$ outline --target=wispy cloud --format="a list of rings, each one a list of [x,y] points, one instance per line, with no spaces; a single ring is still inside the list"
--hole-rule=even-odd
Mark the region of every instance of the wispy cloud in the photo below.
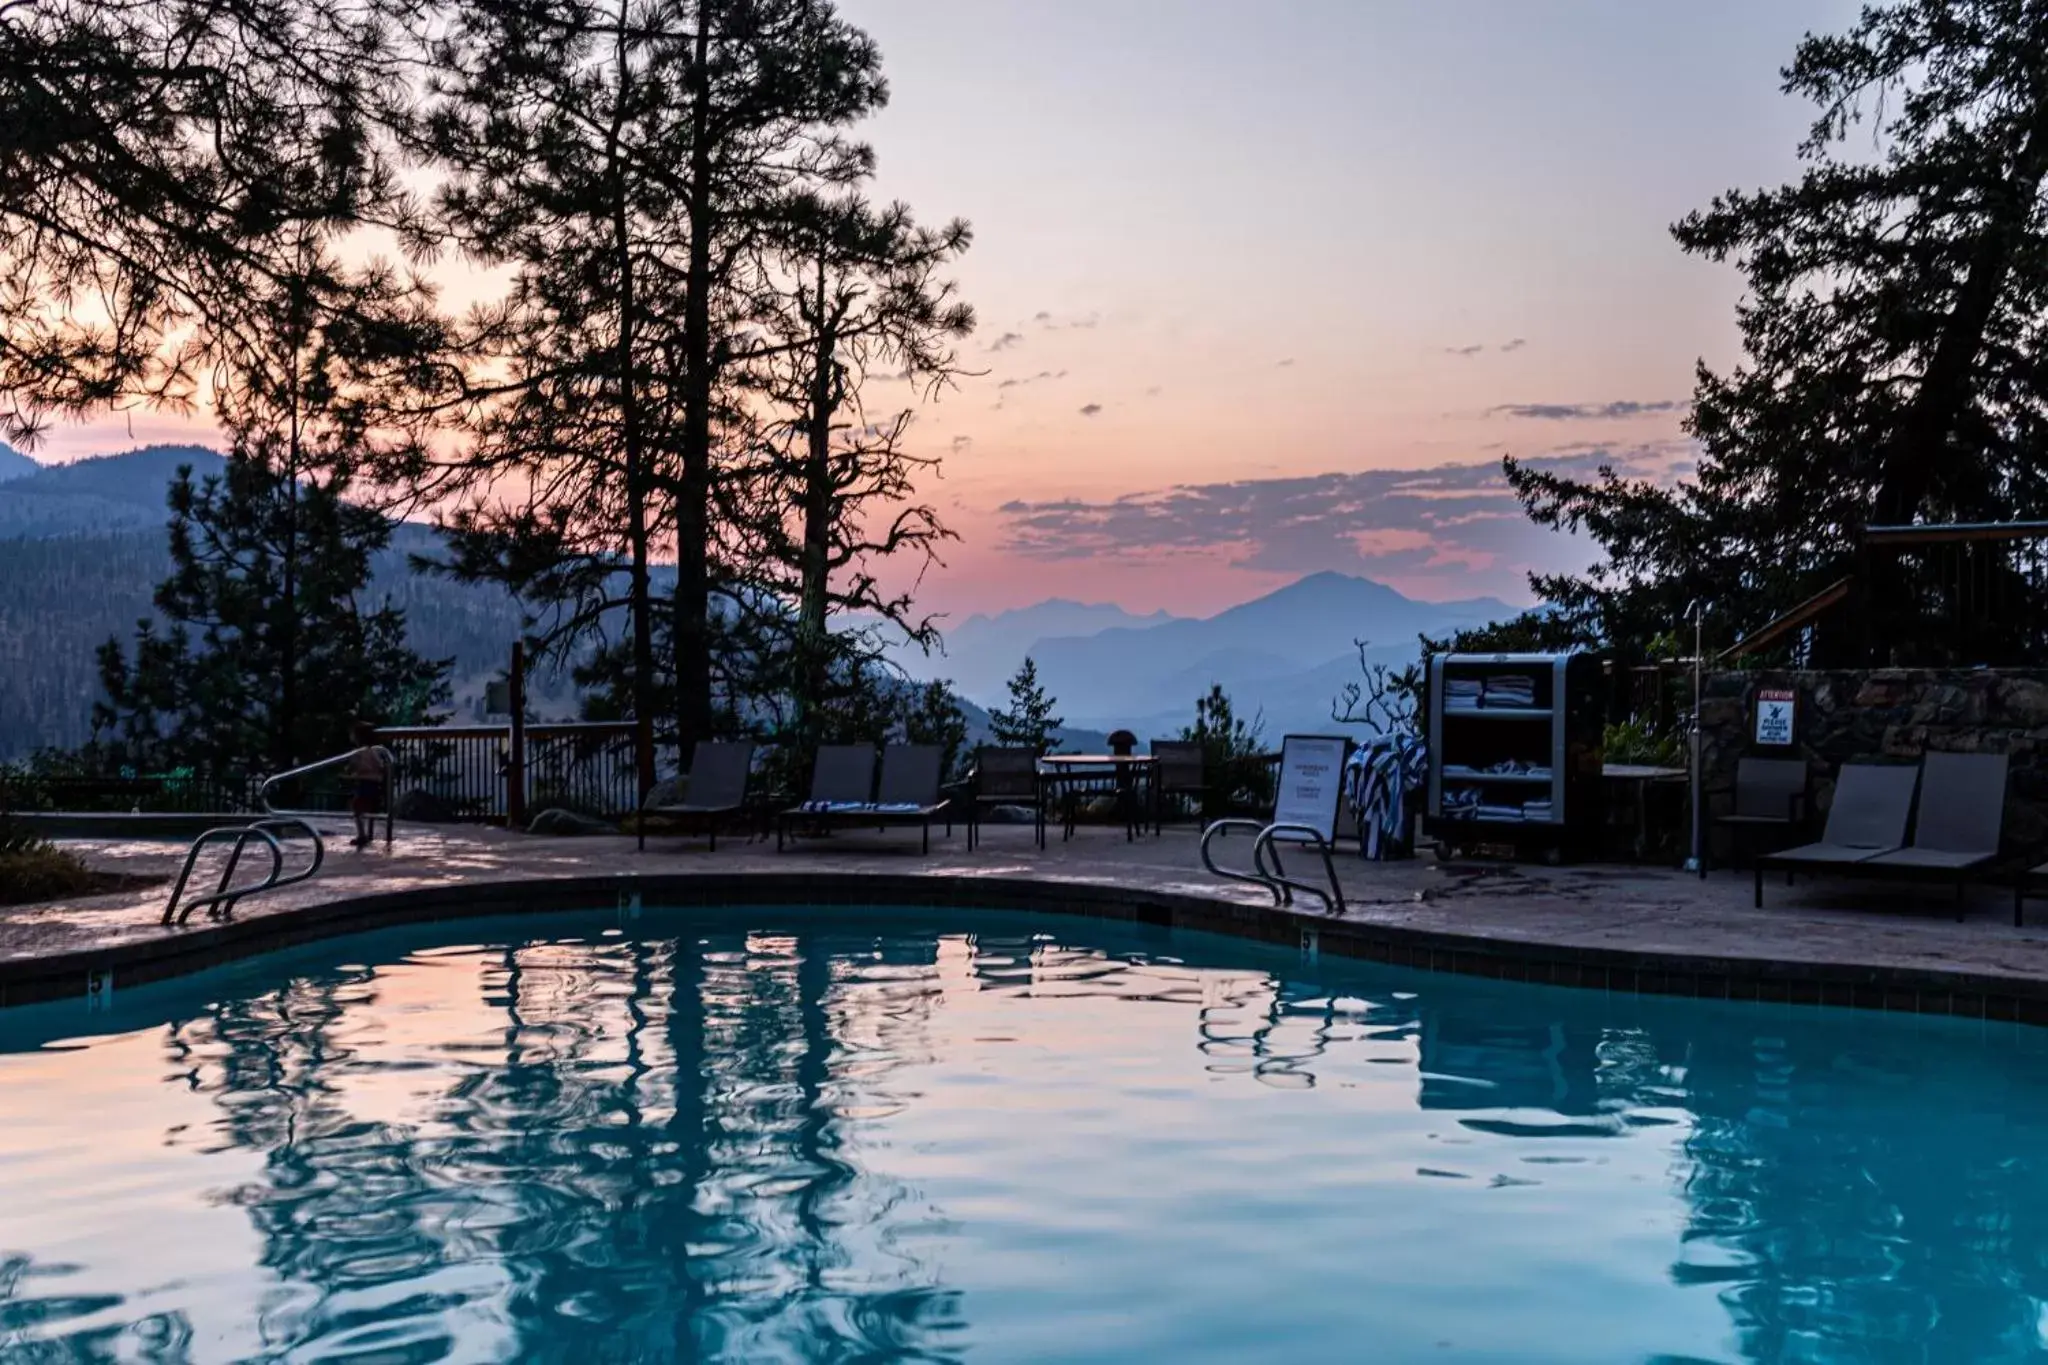
[[[1081,415],[1085,417],[1092,417],[1098,415],[1104,410],[1102,404],[1092,402],[1085,405],[1079,410]]]
[[[1026,338],[1019,332],[1004,332],[991,343],[987,349],[991,352],[999,352],[1007,350],[1023,342]]]
[[[1034,314],[1032,319],[1033,323],[1047,330],[1081,330],[1092,329],[1099,325],[1100,318],[1098,313],[1092,313],[1065,317],[1057,316],[1051,312],[1042,310]]]
[[[1287,357],[1276,362],[1277,367],[1284,368],[1291,367],[1296,363],[1293,357]]]
[[[1105,500],[1011,501],[1000,508],[1008,551],[1030,558],[1046,560],[1194,555],[1223,558],[1234,568],[1289,574],[1334,570],[1506,591],[1519,590],[1524,572],[1582,567],[1590,557],[1582,541],[1531,524],[1508,488],[1498,463],[1376,470],[1177,486]],[[1684,471],[1690,443],[1670,442],[1637,448],[1592,447],[1533,458],[1536,467],[1587,477],[1605,465],[1626,475],[1669,479]]]
[[[1681,410],[1684,405],[1675,399],[1650,402],[1617,400],[1604,403],[1547,403],[1499,405],[1487,410],[1489,415],[1517,418],[1556,421],[1624,419],[1639,416],[1669,413]]]
[[[1036,383],[1051,381],[1066,378],[1068,370],[1063,369],[1058,371],[1041,371],[1034,375],[1007,378],[1000,381],[997,386],[999,390],[1008,390]]]
[[[1469,359],[1491,351],[1502,353],[1511,353],[1522,349],[1528,344],[1525,338],[1516,337],[1504,342],[1496,344],[1482,342],[1444,348],[1444,353],[1455,357]]]

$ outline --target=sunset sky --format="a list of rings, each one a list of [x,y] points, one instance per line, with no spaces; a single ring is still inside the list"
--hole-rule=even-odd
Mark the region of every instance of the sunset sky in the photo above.
[[[879,195],[905,199],[925,218],[968,217],[977,239],[957,278],[982,319],[967,359],[980,372],[918,417],[917,442],[948,457],[933,494],[962,538],[918,594],[929,608],[964,614],[1061,596],[1186,612],[1210,612],[1320,568],[1367,574],[1420,596],[1526,596],[1523,570],[1583,560],[1583,549],[1521,523],[1491,467],[1503,452],[1666,469],[1686,458],[1678,425],[1697,358],[1722,366],[1734,359],[1735,272],[1681,255],[1666,227],[1722,189],[1787,179],[1810,110],[1778,92],[1778,73],[1807,29],[1840,30],[1855,18],[1853,0],[1286,0],[1258,5],[1207,0],[840,0],[881,45],[894,99],[864,131],[880,153]],[[139,413],[132,421],[60,430],[38,455],[58,459],[191,432]]]

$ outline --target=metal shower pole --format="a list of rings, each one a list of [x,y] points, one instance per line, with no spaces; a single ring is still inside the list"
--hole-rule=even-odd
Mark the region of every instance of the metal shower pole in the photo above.
[[[1704,879],[1702,790],[1702,734],[1700,714],[1703,695],[1703,617],[1710,603],[1697,599],[1687,607],[1695,626],[1694,676],[1693,703],[1690,724],[1690,749],[1689,776],[1691,831],[1691,851],[1683,869]]]

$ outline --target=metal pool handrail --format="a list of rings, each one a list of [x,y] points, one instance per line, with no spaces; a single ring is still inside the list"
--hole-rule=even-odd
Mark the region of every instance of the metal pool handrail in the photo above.
[[[271,801],[271,790],[280,784],[345,764],[361,751],[360,747],[268,777],[260,784],[257,794],[259,802],[266,813],[275,816],[307,817],[317,815],[329,815],[335,812],[278,808]],[[396,760],[391,750],[381,745],[368,746],[381,757],[386,777],[385,842],[388,849],[393,843],[395,818],[389,789],[390,777],[395,770]]]
[[[1311,826],[1295,823],[1266,824],[1256,820],[1237,818],[1214,821],[1204,830],[1199,849],[1204,867],[1215,876],[1262,886],[1272,894],[1276,905],[1292,906],[1296,891],[1319,898],[1327,914],[1343,914],[1345,905],[1332,858],[1333,849],[1320,831]],[[1329,885],[1329,890],[1288,876],[1281,862],[1277,842],[1284,835],[1291,842],[1307,843],[1321,856]],[[1212,839],[1235,830],[1255,831],[1252,854],[1253,870],[1249,872],[1221,867],[1215,862],[1211,849]]]
[[[311,879],[324,863],[324,841],[311,823],[303,818],[292,816],[254,822],[246,826],[216,828],[200,835],[190,848],[160,922],[165,925],[184,925],[194,910],[207,906],[213,918],[226,918],[242,898]],[[232,843],[219,883],[211,894],[180,901],[201,852],[210,844]],[[230,886],[244,851],[251,842],[259,842],[271,854],[271,865],[262,882],[238,888]],[[313,844],[312,858],[307,866],[289,875],[284,874],[284,856],[279,836],[300,830]]]

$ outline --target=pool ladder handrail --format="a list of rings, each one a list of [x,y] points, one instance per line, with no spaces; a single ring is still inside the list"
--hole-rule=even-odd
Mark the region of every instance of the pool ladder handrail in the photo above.
[[[1230,818],[1215,821],[1205,828],[1200,844],[1200,855],[1205,868],[1215,876],[1265,887],[1273,896],[1275,905],[1293,906],[1296,891],[1319,898],[1327,914],[1341,915],[1346,908],[1334,865],[1332,845],[1319,830],[1310,825],[1288,822],[1268,824],[1254,819]],[[1278,847],[1284,836],[1285,842],[1306,844],[1320,855],[1328,882],[1328,889],[1289,876],[1281,862]],[[1212,853],[1211,841],[1235,830],[1255,832],[1252,854],[1253,868],[1250,872],[1219,866]]]
[[[280,808],[274,805],[271,798],[272,789],[280,784],[343,764],[353,759],[361,751],[359,747],[266,778],[259,786],[257,796],[266,814],[276,817],[298,817],[302,819],[314,816],[333,815],[337,812]],[[389,777],[395,770],[395,757],[386,746],[372,744],[372,749],[382,758],[386,777],[386,794],[384,815],[385,833],[384,841],[388,851],[393,844],[395,816],[389,790]]]
[[[294,815],[253,822],[245,826],[219,827],[202,833],[191,846],[160,921],[164,926],[184,925],[195,910],[207,906],[210,918],[221,919],[231,915],[236,904],[247,897],[311,879],[324,863],[324,843],[317,829],[307,820]],[[216,889],[209,894],[180,901],[201,854],[207,846],[226,843],[232,845]],[[262,881],[237,888],[231,884],[244,852],[252,842],[259,842],[271,854],[271,864]],[[287,836],[300,831],[312,842],[312,856],[307,866],[288,875],[284,870],[285,861],[280,836]]]

